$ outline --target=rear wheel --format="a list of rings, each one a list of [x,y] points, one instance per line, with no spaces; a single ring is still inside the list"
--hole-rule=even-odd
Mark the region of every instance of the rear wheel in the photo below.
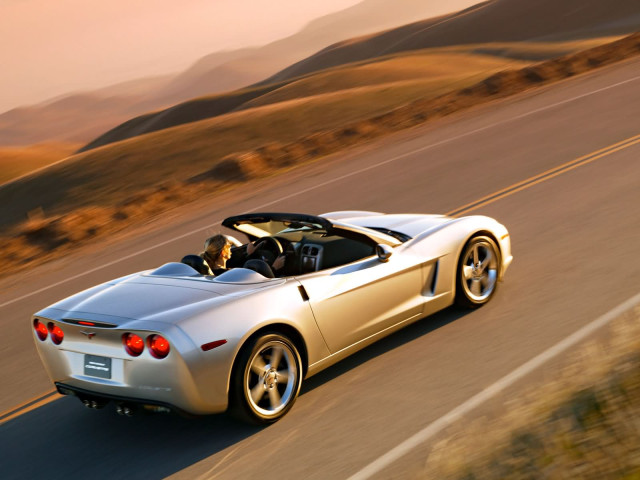
[[[267,424],[275,422],[283,416],[291,409],[300,390],[302,375],[302,366],[300,356],[294,344],[284,335],[277,333],[268,333],[256,339],[242,349],[234,369],[231,388],[231,403],[232,413],[244,420],[260,424]]]
[[[468,308],[476,308],[488,302],[495,293],[497,288],[498,272],[500,263],[499,256],[499,251],[494,241],[489,236],[478,235],[470,239],[465,246],[458,262],[457,273],[456,304]]]

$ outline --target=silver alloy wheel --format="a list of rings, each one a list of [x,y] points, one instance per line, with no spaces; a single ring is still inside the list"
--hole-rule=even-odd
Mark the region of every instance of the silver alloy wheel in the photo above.
[[[495,288],[498,274],[498,259],[493,244],[483,238],[478,238],[470,244],[465,254],[461,265],[462,271],[462,285],[468,298],[477,303],[482,303],[490,297]]]
[[[246,371],[244,385],[246,397],[252,409],[261,415],[267,417],[275,416],[286,407],[295,398],[298,373],[296,356],[288,345],[278,340],[273,340],[263,344],[250,360]]]

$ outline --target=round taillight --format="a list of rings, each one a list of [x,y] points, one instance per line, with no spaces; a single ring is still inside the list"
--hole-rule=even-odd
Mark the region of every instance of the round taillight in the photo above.
[[[48,335],[48,331],[46,326],[41,322],[38,319],[34,319],[33,323],[34,329],[39,340],[44,341],[45,341]]]
[[[64,333],[60,327],[50,322],[48,325],[48,329],[51,335],[51,338],[54,344],[58,345],[62,342],[64,337]]]
[[[135,334],[131,333],[125,333],[122,338],[125,349],[129,355],[134,356],[139,356],[143,352],[144,348],[144,343],[143,339],[139,336]]]
[[[148,345],[151,352],[154,357],[159,359],[164,358],[169,354],[170,350],[170,346],[169,342],[165,338],[160,335],[155,334],[148,337]]]

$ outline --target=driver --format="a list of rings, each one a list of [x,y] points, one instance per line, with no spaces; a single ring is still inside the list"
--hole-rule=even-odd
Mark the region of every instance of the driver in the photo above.
[[[217,234],[206,239],[204,246],[204,250],[200,255],[207,263],[210,270],[213,275],[219,275],[227,270],[226,262],[231,258],[231,247],[232,243],[227,236],[221,234]]]
[[[199,255],[204,259],[213,275],[219,275],[227,271],[227,262],[231,257],[231,248],[233,241],[228,237],[222,234],[217,234],[206,239],[204,246],[204,251]],[[285,266],[285,257],[283,253],[276,258],[270,268],[272,271],[270,277],[274,277],[273,272],[278,272]],[[259,242],[255,243],[251,242],[246,245],[246,256],[250,256],[261,248],[264,242]],[[269,268],[268,264],[264,265]],[[256,268],[248,267],[254,269]]]

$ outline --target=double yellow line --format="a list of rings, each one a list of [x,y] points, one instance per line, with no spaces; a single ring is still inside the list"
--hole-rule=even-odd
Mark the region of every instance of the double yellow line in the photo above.
[[[632,137],[563,164],[488,195],[478,200],[460,207],[447,213],[447,215],[457,217],[506,197],[584,165],[588,164],[602,158],[640,143],[640,134]],[[57,399],[56,390],[51,390],[0,414],[0,425],[6,422],[49,403]]]
[[[53,390],[33,398],[0,414],[0,425],[13,419],[47,404],[59,398],[56,394],[57,390]]]
[[[640,143],[640,134],[573,160],[529,178],[486,196],[480,199],[460,207],[446,214],[449,216],[458,217],[478,208],[484,206],[545,181],[584,165],[585,165],[634,145]]]

